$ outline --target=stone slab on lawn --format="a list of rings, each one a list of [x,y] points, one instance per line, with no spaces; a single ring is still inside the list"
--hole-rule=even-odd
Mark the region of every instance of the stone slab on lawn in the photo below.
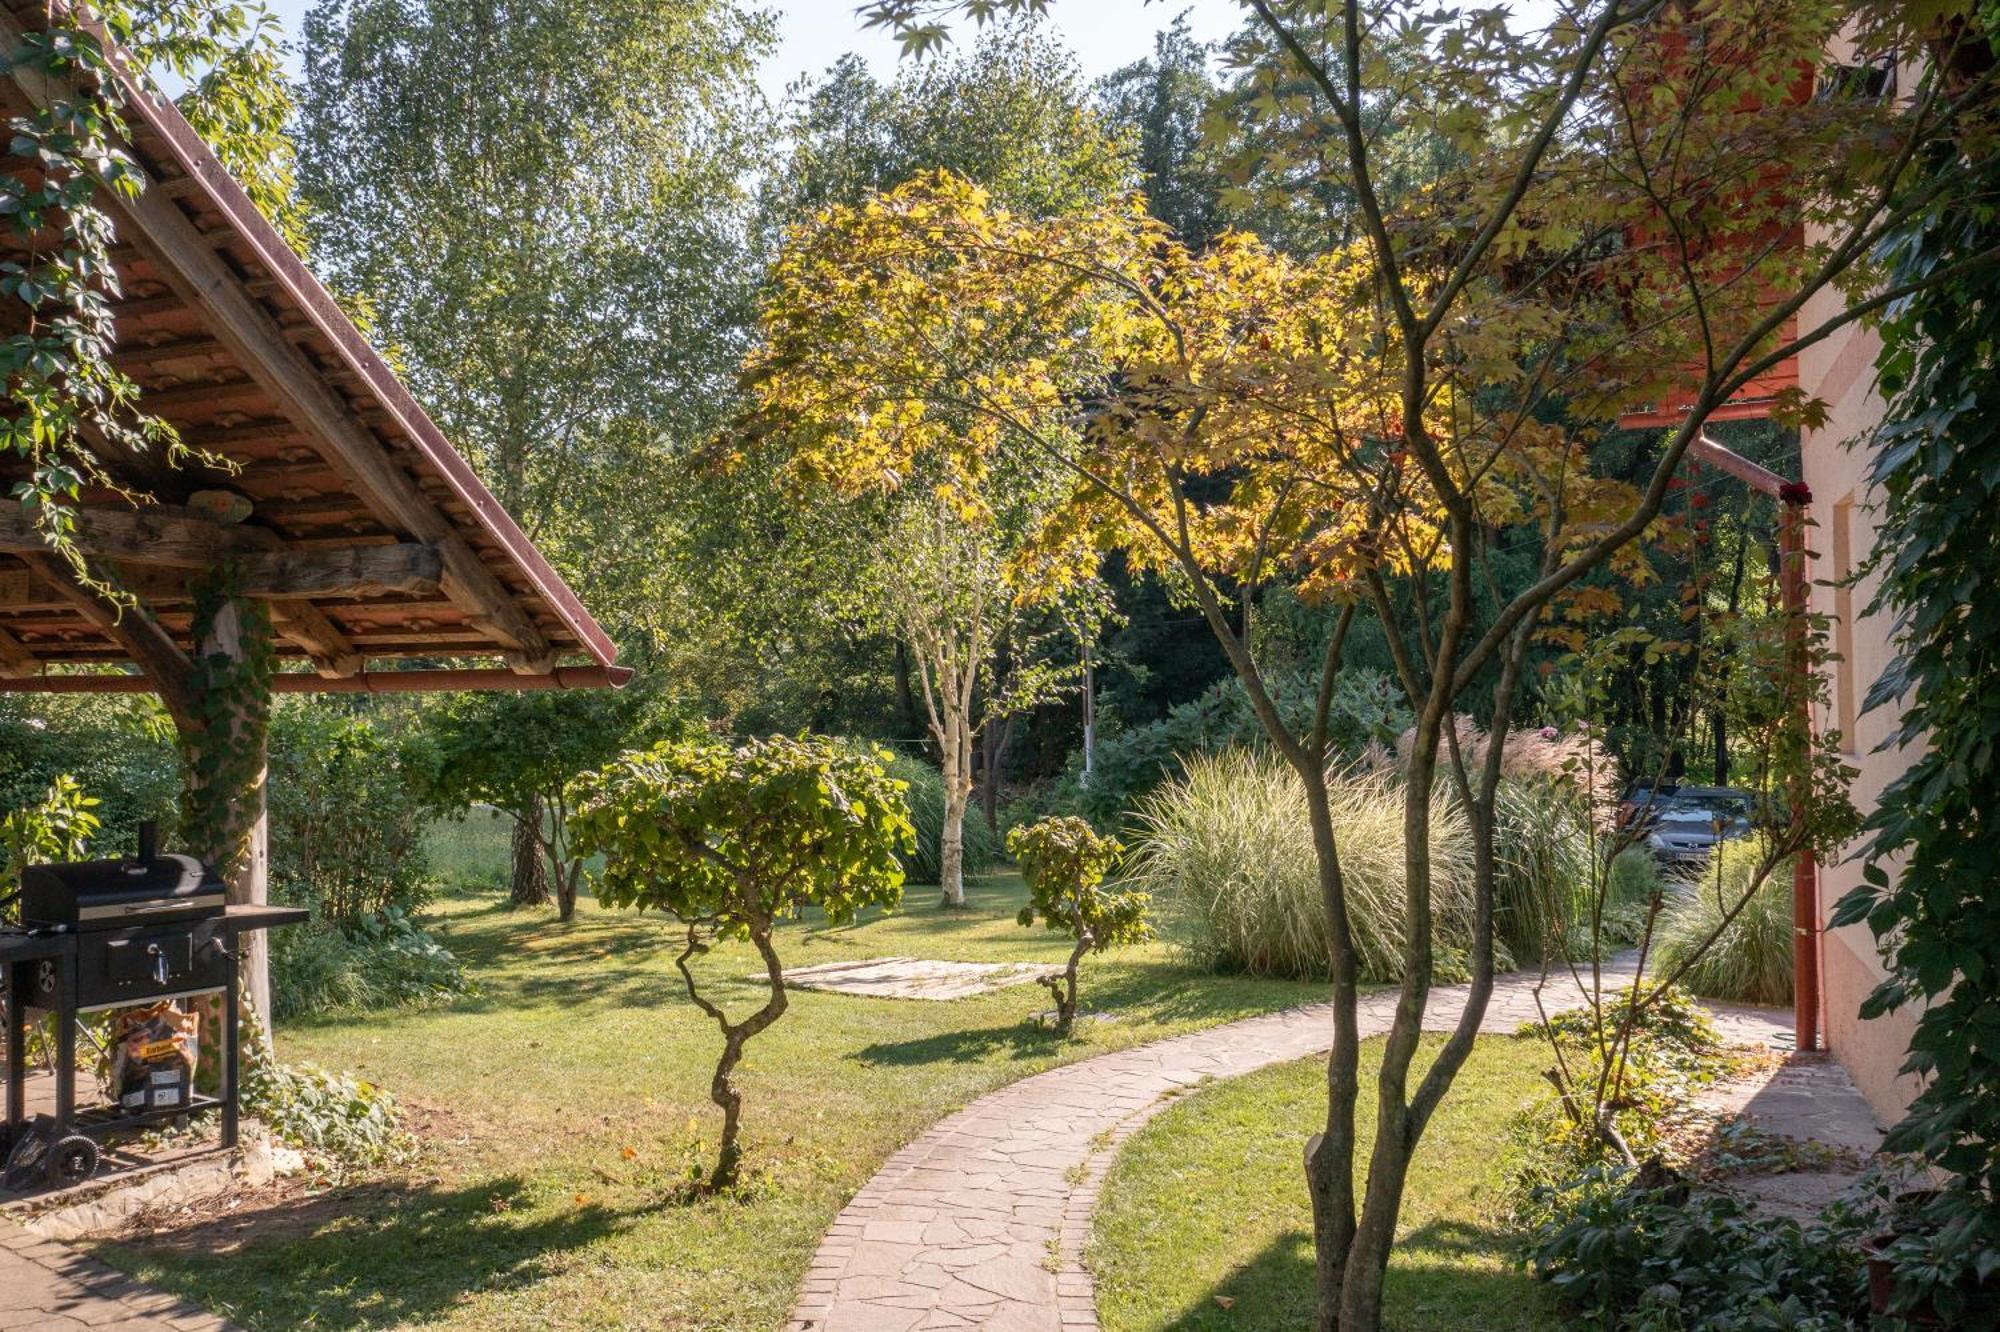
[[[851,995],[926,1000],[951,1000],[970,997],[1026,982],[1053,969],[1047,965],[1028,963],[980,963],[901,957],[885,957],[823,964],[786,972],[787,985]]]

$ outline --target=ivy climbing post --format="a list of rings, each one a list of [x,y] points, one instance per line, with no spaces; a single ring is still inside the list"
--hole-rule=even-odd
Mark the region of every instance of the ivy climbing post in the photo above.
[[[270,618],[263,604],[237,594],[228,569],[213,570],[195,588],[187,715],[176,715],[186,776],[183,804],[183,839],[187,847],[227,881],[230,904],[263,904],[268,898],[267,744],[274,663]],[[263,933],[246,934],[241,987],[261,1026],[268,1027],[270,1004],[269,955]]]

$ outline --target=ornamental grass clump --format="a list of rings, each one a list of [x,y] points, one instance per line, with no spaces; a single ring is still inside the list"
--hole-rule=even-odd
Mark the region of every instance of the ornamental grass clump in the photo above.
[[[1135,880],[1169,905],[1176,945],[1204,964],[1266,976],[1325,979],[1330,971],[1327,925],[1307,811],[1304,784],[1286,762],[1261,750],[1243,749],[1187,759],[1184,774],[1141,803]],[[1352,769],[1328,775],[1329,798],[1361,980],[1383,982],[1400,976],[1405,920],[1403,794],[1393,776]],[[1462,970],[1473,914],[1473,862],[1469,826],[1456,806],[1440,801],[1433,809],[1430,847],[1439,972],[1445,979]]]
[[[738,1177],[741,1095],[732,1078],[748,1041],[774,1023],[787,1009],[785,978],[773,937],[777,925],[816,905],[831,925],[845,924],[866,906],[892,907],[900,901],[905,876],[898,856],[909,853],[913,836],[902,783],[887,775],[880,755],[860,753],[845,743],[822,738],[773,737],[732,747],[707,740],[671,742],[624,756],[575,784],[572,823],[577,855],[605,857],[597,892],[604,905],[665,911],[685,926],[685,945],[676,962],[690,1000],[718,1026],[725,1044],[712,1080],[711,1097],[725,1116],[711,1189],[733,1186]],[[689,964],[719,940],[749,940],[764,962],[769,990],[764,1006],[737,1021],[702,991]]]
[[[1150,938],[1152,931],[1145,917],[1151,896],[1142,892],[1104,892],[1103,879],[1124,850],[1117,840],[1098,834],[1085,819],[1067,816],[1049,818],[1010,830],[1006,847],[1017,860],[1031,897],[1017,918],[1022,926],[1032,926],[1039,918],[1046,928],[1067,932],[1075,943],[1063,971],[1040,978],[1056,1000],[1056,1029],[1067,1033],[1073,1025],[1077,1006],[1077,972],[1083,956]]]
[[[1501,753],[1500,780],[1495,790],[1495,914],[1499,937],[1517,957],[1585,957],[1604,945],[1628,942],[1603,931],[1594,941],[1591,921],[1599,883],[1599,849],[1612,825],[1618,793],[1616,767],[1599,742],[1585,731],[1548,728],[1511,730]],[[1458,753],[1474,781],[1486,761],[1492,736],[1468,716],[1454,718]],[[1456,803],[1456,786],[1442,758],[1438,783],[1445,803]],[[1399,773],[1406,766],[1414,734],[1412,729],[1399,738],[1396,761]]]
[[[1793,999],[1794,930],[1790,861],[1766,867],[1770,856],[1761,838],[1747,838],[1723,843],[1703,873],[1673,893],[1660,922],[1655,974],[1669,975],[1686,966],[1677,983],[1697,995],[1720,1000],[1777,1005],[1789,1004]]]

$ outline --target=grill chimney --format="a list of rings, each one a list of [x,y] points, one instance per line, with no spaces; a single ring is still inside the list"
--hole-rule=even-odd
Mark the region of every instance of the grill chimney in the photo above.
[[[140,822],[138,828],[137,862],[143,865],[153,863],[157,854],[158,832],[157,820],[147,819]]]

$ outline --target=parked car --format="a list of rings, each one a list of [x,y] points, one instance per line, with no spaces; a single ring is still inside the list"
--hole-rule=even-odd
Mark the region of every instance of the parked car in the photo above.
[[[1646,827],[1653,821],[1679,788],[1678,783],[1645,779],[1631,781],[1617,808],[1616,818],[1618,827]]]
[[[1655,809],[1652,823],[1645,839],[1649,851],[1665,866],[1680,867],[1703,863],[1720,843],[1750,835],[1754,829],[1755,793],[1737,788],[1705,786],[1682,786]]]

